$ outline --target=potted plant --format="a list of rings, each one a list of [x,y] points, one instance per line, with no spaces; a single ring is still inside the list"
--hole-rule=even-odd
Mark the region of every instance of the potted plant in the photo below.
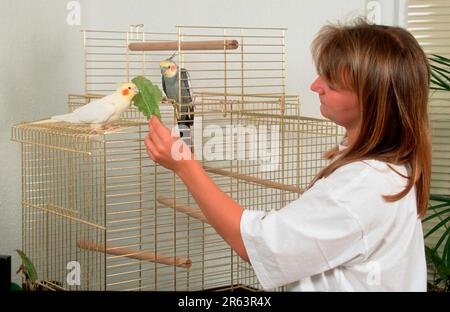
[[[423,220],[424,225],[432,224],[425,234],[424,237],[426,241],[426,255],[428,264],[432,267],[434,272],[433,279],[428,286],[429,291],[450,291],[450,196],[440,195],[442,196],[432,194],[430,197],[430,203],[428,216]],[[450,91],[450,59],[433,53],[429,58],[431,72],[430,83],[430,89],[438,91]],[[434,233],[440,233],[432,244],[428,238]]]
[[[430,205],[429,210],[432,213],[422,220],[423,224],[434,220],[436,224],[429,229],[425,234],[425,239],[440,230],[442,234],[432,246],[425,246],[426,256],[428,264],[433,268],[433,279],[428,286],[429,291],[450,291],[450,197],[434,195],[430,195],[430,201],[434,202],[435,204]]]
[[[22,289],[29,291],[40,291],[53,290],[51,291],[60,290],[64,290],[61,283],[52,281],[39,280],[35,266],[32,262],[22,250],[16,249],[17,252],[21,258],[22,263],[17,272],[17,274],[22,273]],[[14,290],[21,290],[20,286],[13,284]]]

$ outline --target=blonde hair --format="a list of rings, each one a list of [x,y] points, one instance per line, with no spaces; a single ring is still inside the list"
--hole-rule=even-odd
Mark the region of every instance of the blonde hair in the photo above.
[[[431,144],[427,111],[429,83],[429,66],[426,56],[416,40],[410,33],[402,28],[369,24],[365,20],[359,19],[353,25],[337,26],[329,25],[322,28],[312,44],[312,52],[318,73],[332,84],[355,92],[359,101],[361,124],[358,137],[354,144],[341,153],[336,148],[328,152],[326,157],[331,158],[340,155],[312,180],[311,187],[318,179],[328,176],[338,168],[349,163],[366,159],[374,159],[394,164],[405,164],[410,166],[411,175],[404,190],[397,194],[382,196],[387,201],[396,201],[405,196],[416,185],[417,209],[419,217],[423,217],[428,206],[431,171]]]

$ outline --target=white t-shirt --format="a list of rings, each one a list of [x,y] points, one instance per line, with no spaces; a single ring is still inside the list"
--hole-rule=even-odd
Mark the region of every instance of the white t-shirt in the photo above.
[[[242,236],[250,261],[263,288],[268,290],[285,285],[287,290],[296,291],[426,291],[426,266],[423,235],[421,221],[417,218],[415,187],[399,201],[387,202],[380,196],[395,194],[404,189],[407,180],[390,169],[386,163],[374,160],[355,162],[341,167],[329,176],[321,179],[299,198],[280,210],[268,212],[245,210],[242,216],[240,227]],[[406,177],[408,173],[405,166],[392,166]]]

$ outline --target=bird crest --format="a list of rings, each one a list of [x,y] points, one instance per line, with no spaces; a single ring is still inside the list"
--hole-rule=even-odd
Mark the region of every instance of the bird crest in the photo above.
[[[173,61],[173,58],[176,56],[177,52],[176,50],[168,59],[165,60]]]

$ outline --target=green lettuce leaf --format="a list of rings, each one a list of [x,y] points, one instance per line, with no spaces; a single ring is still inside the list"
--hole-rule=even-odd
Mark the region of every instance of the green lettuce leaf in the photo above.
[[[138,76],[132,79],[132,81],[139,89],[139,93],[134,96],[134,104],[149,120],[153,114],[154,115],[161,119],[159,105],[162,99],[162,92],[157,85],[155,85],[149,80],[142,76]]]

